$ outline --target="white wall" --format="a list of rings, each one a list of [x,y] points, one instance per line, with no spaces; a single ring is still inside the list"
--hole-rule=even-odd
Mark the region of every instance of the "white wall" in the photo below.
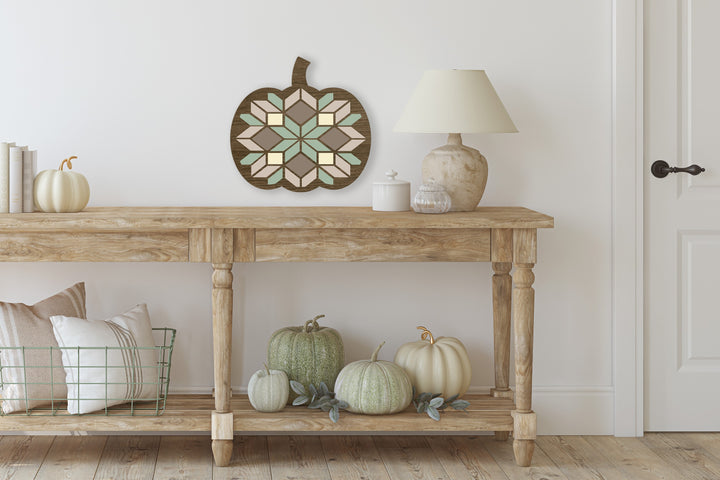
[[[39,169],[56,168],[64,157],[78,155],[73,165],[90,180],[92,205],[369,205],[372,183],[393,167],[416,188],[420,182],[420,161],[428,150],[445,142],[441,135],[394,134],[391,130],[420,74],[428,68],[485,68],[521,133],[501,135],[465,135],[465,142],[481,150],[489,160],[491,177],[481,205],[523,205],[554,216],[557,228],[539,232],[539,263],[536,268],[535,405],[542,433],[612,433],[612,370],[610,266],[611,32],[610,2],[599,0],[362,1],[125,1],[121,2],[1,0],[0,13],[0,138],[39,149]],[[273,330],[323,313],[344,336],[348,362],[368,355],[379,341],[388,340],[381,357],[390,359],[398,345],[416,338],[415,325],[428,325],[437,335],[460,336],[472,353],[474,390],[484,390],[493,383],[490,284],[491,269],[487,264],[263,264],[234,266],[235,292],[233,384],[241,388],[264,360],[266,341]],[[229,150],[230,122],[239,103],[251,91],[262,86],[286,87],[296,55],[310,59],[309,84],[318,88],[337,86],[352,91],[370,114],[373,139],[370,161],[358,181],[343,190],[294,193],[282,190],[264,191],[250,186],[236,170]],[[154,324],[179,328],[172,383],[178,391],[206,391],[211,387],[210,272],[209,265],[161,264],[0,264],[0,299],[30,303],[80,280],[87,281],[89,314],[107,316],[141,302],[148,302]]]

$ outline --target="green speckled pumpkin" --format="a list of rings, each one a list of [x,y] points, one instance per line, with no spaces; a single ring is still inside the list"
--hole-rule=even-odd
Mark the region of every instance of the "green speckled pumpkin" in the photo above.
[[[409,377],[403,368],[392,362],[377,360],[378,353],[385,342],[383,342],[374,352],[370,360],[363,360],[350,363],[338,375],[335,386],[336,399],[347,402],[348,406],[347,410],[354,413],[371,414],[391,414],[405,410],[412,400],[412,385]]]
[[[344,346],[339,332],[332,328],[319,326],[317,320],[325,315],[319,315],[299,327],[289,327],[278,330],[270,338],[268,348],[268,368],[284,371],[290,380],[294,380],[301,383],[307,388],[311,383],[317,386],[323,381],[331,391],[334,387],[336,378],[344,364]],[[298,395],[290,391],[289,403]]]

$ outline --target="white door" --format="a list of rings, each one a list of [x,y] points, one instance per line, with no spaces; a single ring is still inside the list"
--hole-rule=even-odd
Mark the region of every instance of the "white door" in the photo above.
[[[720,431],[720,258],[720,27],[720,0],[645,0],[645,312],[645,429],[649,431]],[[666,160],[670,166],[686,167],[694,163],[707,170],[695,176],[684,173],[671,173],[661,179],[650,175],[651,164],[658,159]]]

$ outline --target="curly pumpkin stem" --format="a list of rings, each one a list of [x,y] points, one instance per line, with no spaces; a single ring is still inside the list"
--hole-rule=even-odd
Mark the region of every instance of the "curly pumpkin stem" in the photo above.
[[[71,156],[70,158],[64,159],[59,168],[60,171],[62,171],[65,164],[67,164],[68,169],[71,170],[72,168],[72,160],[78,158],[75,156]]]
[[[370,359],[371,362],[376,362],[380,349],[384,346],[385,342],[384,340],[376,349],[373,353]]]
[[[321,328],[320,327],[317,321],[320,318],[322,318],[326,316],[323,314],[321,314],[305,322],[303,329],[304,334],[305,333],[309,333],[315,330],[319,330]],[[311,324],[313,325],[309,327],[310,323]]]
[[[421,338],[422,340],[426,340],[429,338],[430,343],[431,345],[435,343],[435,340],[432,334],[426,327],[422,326],[418,326],[417,329],[422,331]]]

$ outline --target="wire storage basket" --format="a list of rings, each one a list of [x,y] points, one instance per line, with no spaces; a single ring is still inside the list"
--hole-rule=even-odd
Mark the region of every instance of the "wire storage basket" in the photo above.
[[[77,401],[98,401],[106,406],[91,413],[83,413],[83,415],[108,416],[157,416],[162,414],[165,409],[169,385],[171,363],[176,330],[171,328],[152,328],[155,347],[0,347],[0,353],[13,353],[13,355],[0,355],[0,383],[1,401],[24,406],[7,414],[0,408],[0,415],[58,416],[71,415],[68,411],[68,398],[57,393],[65,390],[64,385],[58,385],[53,371],[59,369],[63,372],[64,366],[53,361],[53,352],[68,351],[79,358],[83,351],[94,350],[104,354],[104,364],[78,365],[75,377],[79,380],[73,384],[81,396]],[[156,365],[149,367],[143,366],[143,370],[152,371],[151,375],[144,375],[142,380],[131,379],[129,392],[153,392],[152,399],[145,393],[141,398],[132,394],[120,398],[112,396],[113,386],[121,384],[112,380],[114,370],[128,368],[124,365],[113,364],[107,360],[118,353],[125,357],[139,355],[150,350],[157,359]],[[50,373],[48,382],[30,382],[25,380],[34,376],[29,374],[29,369],[47,369]],[[104,382],[81,382],[83,370],[94,370],[93,377],[97,378],[97,370],[104,371]],[[100,385],[99,390],[105,392],[104,398],[82,398],[83,387],[96,393]],[[46,357],[48,361],[41,364],[27,365],[26,358],[32,355],[34,359]],[[2,362],[3,358],[18,358],[23,360],[16,365]],[[43,395],[32,395],[39,390],[47,394]]]

